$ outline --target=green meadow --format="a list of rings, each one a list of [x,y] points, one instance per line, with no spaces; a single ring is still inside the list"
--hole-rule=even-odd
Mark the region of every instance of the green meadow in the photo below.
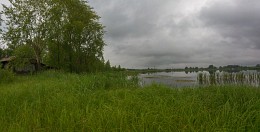
[[[210,86],[191,88],[171,88],[160,85],[154,85],[143,87],[138,86],[138,79],[135,77],[131,79],[127,79],[127,74],[120,72],[111,72],[87,74],[75,74],[56,71],[46,71],[35,75],[19,76],[15,76],[10,80],[1,82],[0,87],[0,131],[4,132],[15,131],[23,132],[34,131],[53,131],[57,132],[72,131],[146,131],[220,131],[260,131],[260,89],[256,87],[242,86]]]

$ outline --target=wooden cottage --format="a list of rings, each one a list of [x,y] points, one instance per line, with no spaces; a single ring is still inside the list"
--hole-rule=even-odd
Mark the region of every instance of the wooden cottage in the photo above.
[[[28,64],[20,66],[13,66],[12,67],[11,62],[15,60],[15,57],[13,56],[9,57],[2,58],[0,61],[1,63],[1,68],[4,69],[11,69],[15,72],[18,73],[27,73],[34,72],[36,71],[37,61],[34,59],[30,59]]]
[[[1,69],[9,69],[10,68],[9,65],[10,67],[9,63],[16,58],[13,56],[10,57],[7,57],[3,58],[0,60],[1,64]]]

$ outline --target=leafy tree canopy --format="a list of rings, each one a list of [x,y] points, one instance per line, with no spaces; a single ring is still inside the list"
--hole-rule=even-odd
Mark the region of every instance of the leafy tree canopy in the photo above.
[[[103,48],[105,44],[103,40],[104,30],[104,26],[99,23],[99,17],[93,10],[85,0],[8,0],[12,4],[9,6],[3,5],[4,10],[0,13],[5,15],[7,19],[5,22],[7,26],[2,33],[2,37],[5,43],[7,43],[9,49],[14,51],[18,47],[25,45],[29,46],[32,50],[27,52],[33,53],[39,67],[40,68],[42,62],[55,68],[67,70],[73,72],[95,71],[104,69]]]

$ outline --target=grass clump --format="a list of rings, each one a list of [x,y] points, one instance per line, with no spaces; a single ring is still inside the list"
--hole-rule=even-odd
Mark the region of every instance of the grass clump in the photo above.
[[[14,79],[15,77],[13,72],[12,71],[0,69],[0,84],[3,83],[9,83],[13,81],[14,81]]]
[[[135,79],[129,81],[124,73],[106,73],[86,74],[82,75],[50,71],[33,76],[26,76],[18,77],[16,81],[12,84],[0,85],[0,131],[259,131],[260,117],[260,89],[251,87],[225,86],[211,86],[200,88],[172,89],[159,85],[154,85],[143,88],[139,88]]]

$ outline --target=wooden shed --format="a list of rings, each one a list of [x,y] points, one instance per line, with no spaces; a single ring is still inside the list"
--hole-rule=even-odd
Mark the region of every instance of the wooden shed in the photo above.
[[[0,61],[1,65],[1,69],[8,69],[9,67],[9,65],[8,65],[11,61],[15,59],[15,57],[13,56],[9,57],[6,57],[1,59]]]
[[[25,73],[34,72],[36,71],[37,61],[34,59],[29,59],[29,63],[25,65],[21,66],[15,66],[13,67],[9,64],[11,64],[11,62],[15,60],[15,56],[10,56],[12,57],[7,57],[3,58],[0,60],[1,64],[1,69],[12,69],[14,72],[19,73]]]

